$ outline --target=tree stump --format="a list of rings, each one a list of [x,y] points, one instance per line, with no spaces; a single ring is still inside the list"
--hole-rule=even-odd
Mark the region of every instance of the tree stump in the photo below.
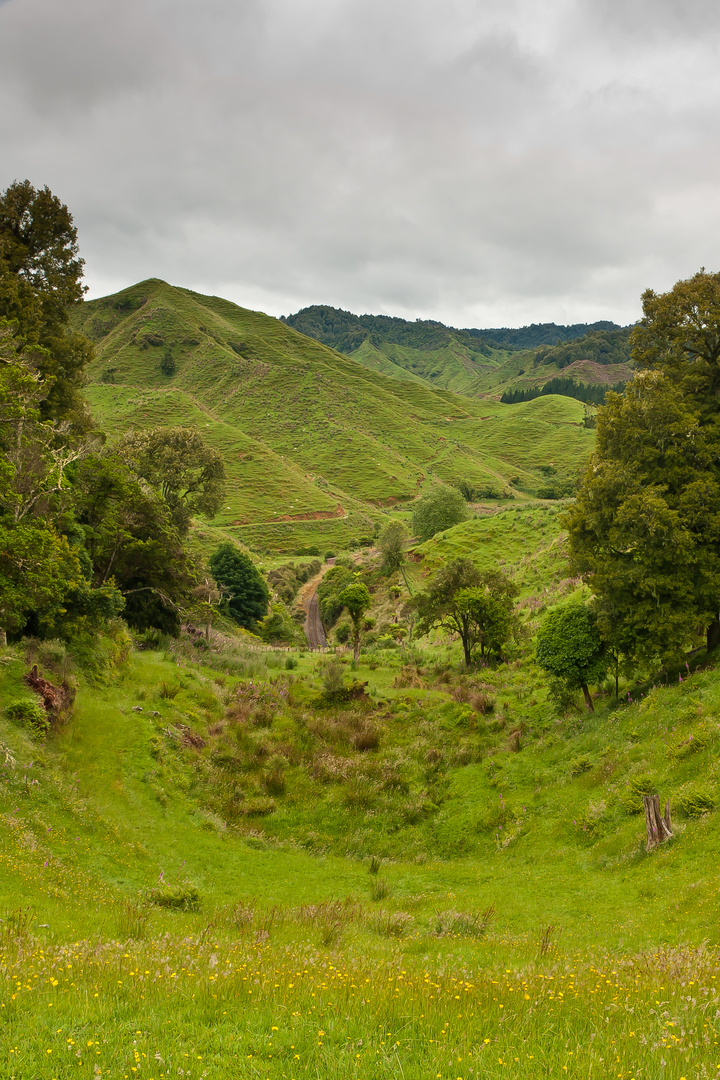
[[[651,795],[643,795],[643,800],[645,813],[647,840],[646,850],[649,852],[659,845],[672,837],[672,830],[670,814],[670,804],[666,801],[664,815],[661,815],[659,794]]]

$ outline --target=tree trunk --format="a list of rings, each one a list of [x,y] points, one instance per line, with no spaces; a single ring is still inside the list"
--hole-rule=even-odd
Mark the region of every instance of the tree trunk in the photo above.
[[[594,707],[592,699],[587,684],[583,683],[581,687],[583,693],[586,711],[594,714]]]
[[[469,643],[463,635],[462,642],[464,654],[465,665],[469,667],[471,663],[471,651]]]
[[[646,851],[650,851],[673,836],[672,832],[669,802],[666,802],[664,815],[661,815],[659,795],[643,795],[643,801],[645,813],[647,841]]]
[[[708,625],[706,632],[706,637],[707,651],[708,653],[720,645],[720,620],[716,620]]]
[[[0,647],[5,647],[7,644],[7,635],[4,629],[0,627]]]
[[[360,647],[360,631],[359,627],[355,630],[354,637],[354,661],[357,665],[359,659]]]

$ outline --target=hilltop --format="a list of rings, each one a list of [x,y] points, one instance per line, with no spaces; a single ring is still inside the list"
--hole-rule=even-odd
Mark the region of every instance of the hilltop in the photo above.
[[[532,497],[543,486],[548,466],[562,478],[573,474],[591,451],[593,434],[583,426],[583,407],[569,398],[549,397],[515,406],[471,399],[415,381],[401,381],[372,370],[269,316],[151,279],[108,297],[84,303],[74,314],[75,325],[94,341],[97,356],[89,369],[88,399],[98,420],[111,436],[133,427],[194,423],[223,455],[230,480],[226,505],[211,524],[212,536],[229,536],[265,550],[291,551],[310,542],[325,548],[350,545],[371,534],[389,507],[406,504],[433,482],[467,483],[514,498]]]

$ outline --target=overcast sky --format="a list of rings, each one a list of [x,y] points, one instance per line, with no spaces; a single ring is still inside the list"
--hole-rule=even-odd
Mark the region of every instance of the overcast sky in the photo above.
[[[0,0],[0,188],[26,176],[37,186],[49,185],[75,216],[91,297],[154,276],[278,315],[318,302],[364,312],[435,318],[461,327],[638,318],[643,288],[665,289],[700,268],[720,269],[720,4],[713,0],[65,0]]]

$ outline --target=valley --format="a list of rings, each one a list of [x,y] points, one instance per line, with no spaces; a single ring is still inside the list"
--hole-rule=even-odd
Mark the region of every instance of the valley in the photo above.
[[[596,639],[595,676],[552,678],[537,645],[555,612],[589,610],[597,599],[577,565],[578,483],[596,443],[595,405],[541,387],[562,377],[596,388],[631,379],[627,332],[613,324],[476,332],[320,309],[280,320],[153,279],[72,309],[72,326],[94,342],[82,393],[106,442],[83,451],[43,504],[69,585],[34,613],[0,646],[0,1006],[4,1074],[10,1078],[336,1078],[618,1077],[704,1078],[716,1075],[720,1053],[717,809],[720,798],[720,674],[694,623],[674,656],[636,659],[624,638]],[[143,434],[176,428],[198,432],[226,477],[212,513],[169,519],[180,486],[168,443],[162,481],[140,452]],[[648,845],[643,798],[656,793],[671,806],[671,838]],[[264,617],[232,616],[232,573],[260,589]],[[456,622],[428,616],[431,593],[453,571]],[[422,533],[421,507],[442,492],[456,516]],[[126,543],[148,579],[121,579],[117,554]],[[239,558],[226,582],[212,559],[221,544]],[[652,451],[613,475],[625,483],[656,457]],[[464,662],[461,618],[476,620],[474,645]],[[619,522],[655,520],[637,500]],[[161,607],[129,605],[143,591],[160,597]],[[618,541],[618,565],[641,544]],[[508,405],[500,396],[529,391],[540,395]],[[588,678],[591,711],[582,710],[581,678]],[[674,440],[686,432],[669,405]],[[169,596],[174,571],[186,584]]]

